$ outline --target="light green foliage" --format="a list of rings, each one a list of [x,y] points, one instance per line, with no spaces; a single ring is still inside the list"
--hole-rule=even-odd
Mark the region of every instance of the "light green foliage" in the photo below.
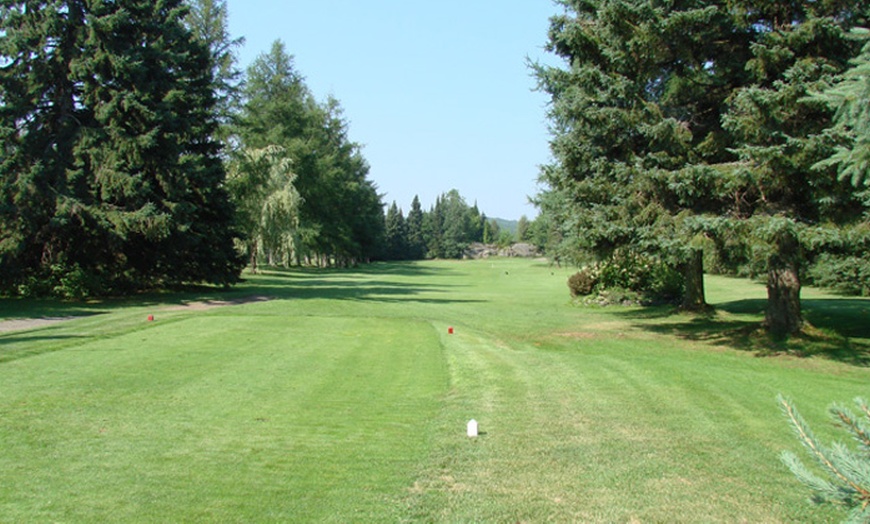
[[[840,178],[848,180],[856,187],[870,186],[870,43],[866,43],[860,55],[851,62],[851,67],[847,70],[830,86],[814,96],[836,110],[835,120],[836,126],[832,131],[839,134],[847,144],[837,146],[836,151],[830,158],[817,163],[815,167],[823,169],[831,165],[837,165]],[[870,32],[865,27],[852,31],[856,38],[866,42],[870,36]]]
[[[203,43],[210,51],[212,73],[215,86],[216,112],[222,125],[218,133],[226,147],[231,131],[230,123],[238,110],[242,72],[238,69],[236,52],[244,43],[244,37],[232,38],[228,28],[228,8],[226,0],[184,0],[190,9],[185,17],[185,23],[196,39]]]
[[[298,243],[294,247],[296,261],[343,266],[366,261],[377,254],[382,247],[384,222],[382,203],[374,183],[368,179],[369,167],[362,155],[360,146],[348,139],[348,127],[338,100],[330,96],[320,104],[306,85],[302,76],[295,68],[292,55],[288,55],[282,42],[276,40],[269,51],[258,56],[248,69],[244,91],[244,102],[236,129],[244,148],[258,149],[270,145],[283,147],[297,176],[295,187],[301,197]]]
[[[857,444],[857,449],[853,449],[842,443],[834,443],[829,447],[822,444],[796,409],[792,401],[779,395],[778,401],[782,410],[799,440],[813,460],[824,474],[824,478],[807,468],[793,452],[783,452],[782,460],[800,481],[812,490],[813,494],[812,500],[819,504],[828,503],[844,506],[850,510],[848,523],[870,523],[870,408],[864,399],[856,398],[855,403],[859,410],[858,416],[842,406],[834,405],[829,410],[832,419],[841,427],[848,431],[852,440]]]
[[[291,162],[284,149],[278,146],[269,146],[261,149],[243,150],[236,155],[231,164],[227,182],[228,188],[237,206],[239,219],[245,234],[244,240],[252,269],[256,272],[258,256],[266,255],[270,262],[289,265],[297,249],[298,244],[299,212],[301,198],[294,184],[296,176],[292,171]]]

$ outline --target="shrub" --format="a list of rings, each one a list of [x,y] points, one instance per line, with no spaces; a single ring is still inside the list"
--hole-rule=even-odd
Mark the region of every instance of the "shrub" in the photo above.
[[[81,299],[99,294],[103,291],[99,277],[89,273],[77,264],[68,265],[59,263],[51,265],[48,269],[38,270],[23,278],[16,290],[19,296],[28,297],[44,297],[49,296],[66,299]]]
[[[866,296],[870,295],[870,259],[866,255],[862,257],[850,256],[839,256],[828,254],[822,254],[808,272],[811,281],[814,285],[831,288],[845,294]]]
[[[593,292],[598,281],[598,279],[593,269],[588,267],[584,267],[568,279],[568,285],[572,297],[586,296]]]
[[[640,295],[643,300],[662,301],[672,301],[680,298],[684,288],[684,278],[682,274],[656,257],[626,252],[617,252],[609,259],[599,264],[597,286],[599,290],[626,290]]]

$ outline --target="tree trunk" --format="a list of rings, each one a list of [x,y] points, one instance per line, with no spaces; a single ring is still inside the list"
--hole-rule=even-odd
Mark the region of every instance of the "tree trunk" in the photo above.
[[[255,274],[257,273],[257,251],[258,249],[256,239],[250,243],[249,248],[250,264],[251,268],[251,272]]]
[[[704,280],[703,259],[703,250],[693,250],[689,259],[682,266],[685,285],[681,307],[685,310],[694,311],[702,311],[708,308],[705,298]]]
[[[776,244],[777,251],[768,261],[768,280],[767,284],[768,300],[765,323],[770,333],[776,337],[786,337],[800,332],[803,327],[800,298],[801,285],[799,273],[799,258],[800,248],[797,238],[792,234],[786,233],[781,235]]]

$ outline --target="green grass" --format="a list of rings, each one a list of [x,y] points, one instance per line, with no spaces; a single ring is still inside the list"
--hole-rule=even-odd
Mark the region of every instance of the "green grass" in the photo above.
[[[27,331],[0,333],[0,522],[166,522],[411,521],[434,522],[826,522],[843,518],[841,510],[809,506],[806,492],[777,459],[781,449],[799,450],[775,402],[777,392],[791,397],[825,442],[841,435],[827,423],[826,406],[869,394],[870,301],[842,298],[806,289],[806,312],[819,334],[773,350],[753,332],[763,314],[764,287],[745,281],[710,276],[706,288],[717,313],[703,318],[675,313],[669,309],[581,307],[570,303],[565,281],[571,271],[529,261],[500,259],[484,261],[381,264],[350,271],[276,271],[250,277],[240,288],[210,295],[224,299],[267,294],[275,300],[200,311],[169,308],[205,296],[203,290],[81,305],[55,302],[0,301],[0,317],[88,315],[73,321]],[[464,426],[471,417],[480,421],[481,437],[467,439]]]

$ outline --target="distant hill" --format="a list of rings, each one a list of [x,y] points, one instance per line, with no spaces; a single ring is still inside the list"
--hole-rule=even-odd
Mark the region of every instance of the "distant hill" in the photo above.
[[[491,219],[494,220],[502,231],[507,230],[512,234],[516,234],[518,227],[518,220],[509,220],[498,218]]]

